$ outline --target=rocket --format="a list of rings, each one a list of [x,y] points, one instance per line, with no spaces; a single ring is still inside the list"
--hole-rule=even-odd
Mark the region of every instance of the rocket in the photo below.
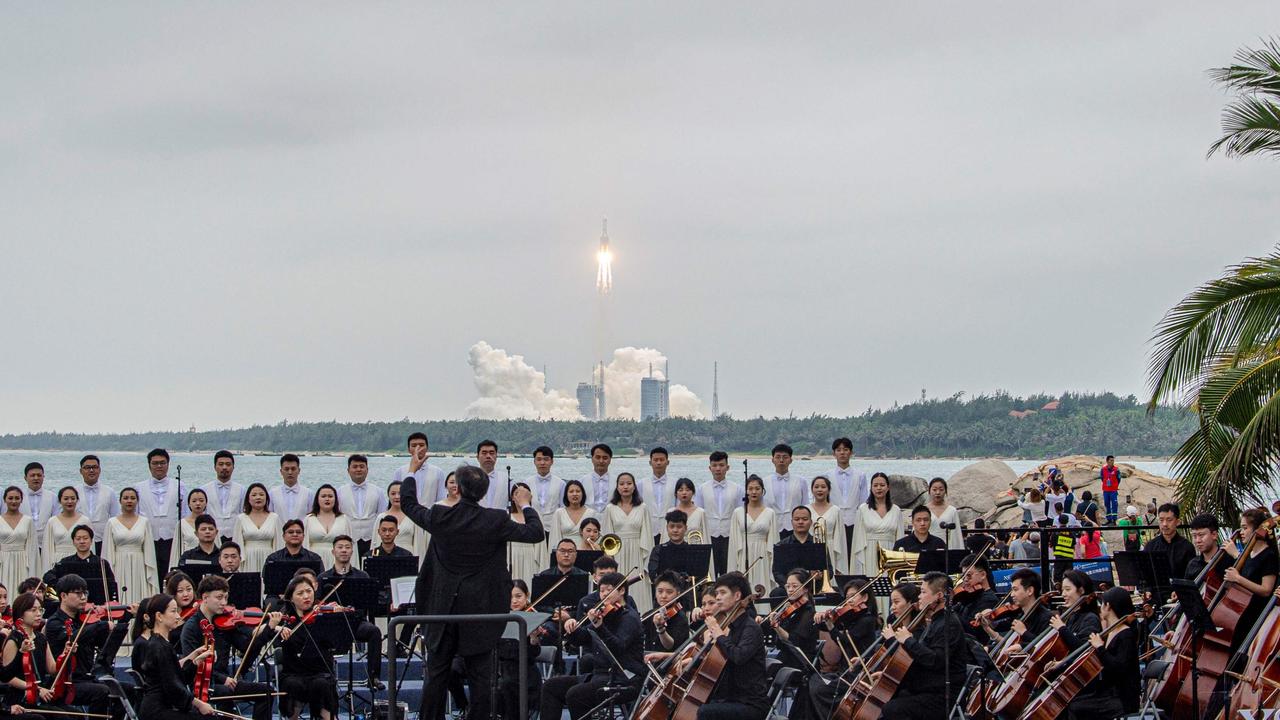
[[[607,218],[602,221],[602,232],[597,253],[597,270],[596,287],[599,294],[606,295],[610,293],[612,286],[611,252],[607,232]]]

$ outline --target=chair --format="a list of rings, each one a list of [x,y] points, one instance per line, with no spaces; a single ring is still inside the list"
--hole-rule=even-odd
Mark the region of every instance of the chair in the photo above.
[[[798,669],[783,666],[778,668],[770,684],[768,695],[770,706],[768,717],[772,718],[776,717],[785,718],[788,710],[784,708],[784,703],[787,698],[788,690],[795,690],[803,676]]]
[[[540,647],[536,661],[540,672],[544,681],[550,678],[554,670],[554,666],[556,655],[558,648],[554,646]]]
[[[781,661],[775,657],[766,657],[765,664],[767,677],[771,682],[778,670],[783,665]]]
[[[121,705],[124,711],[124,716],[130,720],[140,720],[128,696],[128,692],[113,675],[103,675],[95,679],[108,687],[109,697],[116,699]],[[126,670],[133,679],[137,690],[142,687],[141,679],[137,672],[130,668]]]

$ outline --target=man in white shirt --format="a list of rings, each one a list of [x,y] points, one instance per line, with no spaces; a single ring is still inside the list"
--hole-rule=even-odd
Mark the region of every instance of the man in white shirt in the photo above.
[[[535,474],[525,481],[531,489],[534,507],[539,513],[544,529],[552,527],[556,510],[561,506],[565,483],[562,479],[552,473],[554,454],[550,447],[544,445],[537,448],[534,453]]]
[[[649,456],[649,464],[651,468],[651,476],[640,481],[639,486],[640,495],[651,514],[651,527],[656,529],[666,527],[665,515],[675,506],[674,493],[674,482],[667,479],[667,469],[669,465],[669,452],[661,446],[651,449]],[[654,547],[660,545],[661,533],[654,535]]]
[[[202,486],[208,498],[207,514],[213,516],[217,525],[221,544],[230,541],[239,515],[243,512],[245,492],[243,486],[231,479],[235,468],[235,457],[229,450],[219,450],[214,457],[215,481]]]
[[[765,479],[765,488],[766,492],[764,500],[767,506],[773,508],[777,517],[781,537],[790,537],[792,530],[791,514],[795,507],[809,504],[809,493],[808,480],[800,476],[793,476],[788,472],[793,458],[793,450],[788,444],[780,443],[772,449],[771,458],[775,471]]]
[[[119,513],[119,500],[113,489],[100,482],[101,470],[101,460],[95,455],[86,455],[80,459],[79,471],[83,480],[78,489],[79,499],[77,510],[89,518],[91,527],[94,531],[96,554],[101,554],[102,538],[106,529],[106,521]]]
[[[49,518],[56,512],[56,491],[43,489],[45,475],[43,466],[38,462],[31,462],[24,467],[24,476],[27,487],[23,490],[24,496],[20,511],[33,519],[33,530],[37,538],[37,545],[41,544]],[[50,565],[59,558],[43,559],[43,548],[39,548],[41,568]]]
[[[478,464],[488,477],[489,485],[487,493],[480,505],[486,508],[506,510],[508,505],[509,472],[505,474],[499,473],[497,466],[498,447],[494,441],[486,439],[477,444],[476,459]]]
[[[828,475],[831,485],[831,502],[841,508],[841,519],[846,535],[846,548],[851,541],[858,507],[866,502],[869,495],[869,484],[865,473],[855,473],[850,464],[853,451],[851,439],[842,437],[832,442],[832,450],[836,463],[836,468]]]
[[[742,505],[743,489],[741,485],[727,480],[729,465],[729,456],[723,451],[716,450],[709,455],[710,480],[702,484],[696,497],[698,504],[705,512],[707,528],[710,535],[717,577],[727,572],[727,552],[733,511]]]
[[[368,554],[377,521],[388,509],[388,501],[385,489],[374,483],[368,481],[368,459],[363,455],[355,454],[348,457],[347,468],[350,481],[338,489],[338,499],[339,507],[348,518],[351,526],[352,536],[356,539],[360,557]]]
[[[280,473],[283,484],[270,488],[269,493],[272,511],[276,512],[282,523],[291,519],[303,519],[310,511],[313,500],[313,491],[300,483],[300,459],[295,453],[285,453],[280,460]]]
[[[138,513],[148,518],[156,553],[156,560],[160,578],[164,578],[168,571],[171,550],[179,518],[178,505],[181,500],[174,479],[167,477],[171,458],[165,449],[155,448],[147,454],[148,470],[151,476],[150,480],[137,486],[139,493]]]
[[[591,448],[590,456],[593,470],[581,479],[587,494],[586,504],[595,511],[596,516],[602,513],[612,496],[614,489],[614,482],[609,470],[612,458],[612,449],[607,444],[599,443]]]
[[[427,435],[422,432],[413,432],[408,438],[407,442],[410,459],[408,465],[397,469],[393,475],[392,482],[402,482],[411,477],[415,479],[417,486],[417,496],[421,504],[429,506],[445,498],[447,494],[446,474],[441,468],[427,463],[429,444]]]

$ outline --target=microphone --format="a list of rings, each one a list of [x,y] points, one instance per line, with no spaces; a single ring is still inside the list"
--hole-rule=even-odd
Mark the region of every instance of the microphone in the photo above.
[[[956,528],[956,524],[948,522],[941,522],[940,525],[941,528],[950,530]]]

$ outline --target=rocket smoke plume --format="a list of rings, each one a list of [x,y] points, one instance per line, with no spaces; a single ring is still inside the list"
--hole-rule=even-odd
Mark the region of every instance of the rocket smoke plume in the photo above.
[[[481,419],[502,419],[533,418],[571,420],[581,419],[575,398],[569,393],[554,389],[544,390],[544,375],[525,361],[522,355],[512,355],[481,340],[470,348],[468,362],[472,368],[474,382],[480,397],[467,407],[466,416]],[[666,356],[654,348],[625,347],[614,350],[612,360],[605,365],[606,415],[611,418],[638,419],[640,415],[640,378],[647,376],[652,363],[654,377],[663,378]],[[674,416],[701,418],[703,414],[701,400],[684,385],[670,384],[669,389],[670,414]]]

